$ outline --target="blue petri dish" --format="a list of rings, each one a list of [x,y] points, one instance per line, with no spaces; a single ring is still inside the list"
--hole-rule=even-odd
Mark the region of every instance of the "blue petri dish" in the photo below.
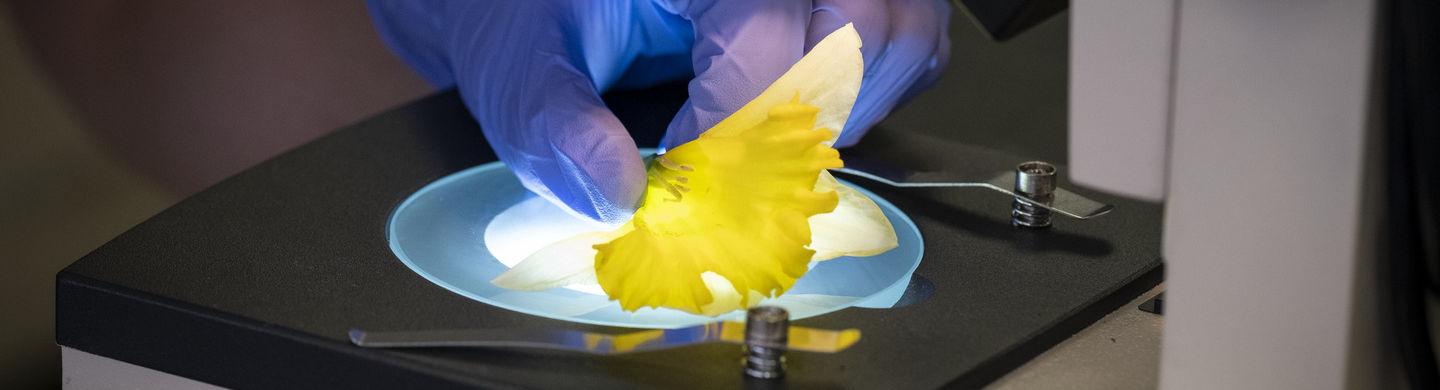
[[[739,311],[716,317],[700,316],[673,309],[647,308],[628,313],[604,296],[563,288],[530,292],[509,290],[493,285],[490,281],[508,269],[488,247],[485,238],[486,230],[497,216],[522,203],[535,204],[535,198],[502,163],[492,162],[463,170],[429,184],[407,198],[393,213],[388,224],[388,244],[398,259],[420,276],[450,291],[480,302],[521,313],[580,323],[633,328],[678,328],[722,320],[741,320],[744,314]],[[844,257],[817,263],[786,293],[764,303],[785,307],[795,320],[817,316],[851,307],[888,308],[900,299],[923,255],[923,241],[914,223],[895,206],[869,191],[842,180],[842,184],[854,188],[877,203],[896,230],[898,247],[879,255],[866,257]],[[555,219],[558,213],[542,213]]]

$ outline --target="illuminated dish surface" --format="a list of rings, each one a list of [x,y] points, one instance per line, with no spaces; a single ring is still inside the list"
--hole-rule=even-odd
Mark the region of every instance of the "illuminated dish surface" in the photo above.
[[[453,292],[487,304],[527,314],[580,323],[637,328],[675,328],[722,320],[740,320],[744,315],[739,311],[717,317],[707,317],[667,308],[645,308],[629,313],[599,292],[560,288],[532,292],[509,290],[494,285],[490,281],[509,269],[501,259],[513,264],[516,256],[527,256],[530,250],[591,227],[526,190],[502,163],[492,162],[458,172],[425,186],[403,202],[392,215],[387,229],[390,248],[405,265],[426,279]],[[867,190],[842,181],[876,202],[895,229],[899,246],[880,255],[860,258],[845,257],[817,263],[785,294],[764,303],[788,308],[793,320],[816,316],[850,307],[888,308],[900,299],[922,257],[922,239],[914,223],[896,207]]]

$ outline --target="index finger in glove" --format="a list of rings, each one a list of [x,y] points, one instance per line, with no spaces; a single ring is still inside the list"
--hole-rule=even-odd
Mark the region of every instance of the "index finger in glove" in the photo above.
[[[816,0],[817,12],[810,28],[811,39],[853,21],[864,42],[862,49],[865,60],[865,74],[857,100],[845,128],[836,142],[837,147],[854,145],[870,129],[901,103],[935,82],[949,58],[948,30],[949,6],[945,2],[936,0],[897,0],[880,3],[863,0]]]
[[[812,8],[811,1],[775,0],[697,0],[670,2],[672,10],[691,20],[697,38],[691,53],[696,75],[688,85],[689,97],[669,126],[661,145],[670,148],[696,138],[700,132],[713,126],[757,96],[802,57],[805,47],[806,29]]]
[[[462,18],[475,26],[486,26],[484,31],[458,32],[449,35],[456,38],[450,45],[457,82],[462,96],[500,159],[508,165],[527,188],[584,216],[607,223],[621,222],[632,214],[645,188],[644,167],[635,144],[621,123],[604,105],[590,76],[583,70],[583,59],[567,45],[564,17],[556,10],[531,3],[505,7],[487,7],[483,13]]]

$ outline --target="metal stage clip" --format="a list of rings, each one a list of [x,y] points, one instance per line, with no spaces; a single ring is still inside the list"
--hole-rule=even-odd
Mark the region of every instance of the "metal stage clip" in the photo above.
[[[904,188],[977,188],[993,190],[1012,197],[1012,224],[1022,227],[1042,228],[1050,226],[1050,214],[1054,213],[1082,220],[1098,217],[1114,210],[1113,206],[1095,201],[1057,186],[1057,168],[1043,161],[1030,161],[1018,165],[1014,171],[996,172],[914,171],[893,167],[883,163],[855,158],[846,158],[846,167],[832,170],[837,172],[860,177],[890,186]]]
[[[771,306],[758,306],[747,311],[747,322],[718,322],[685,328],[641,331],[619,334],[607,334],[564,329],[502,329],[391,331],[377,332],[354,329],[349,331],[349,339],[355,345],[368,348],[414,348],[433,347],[456,348],[531,348],[581,352],[600,355],[610,355],[667,349],[693,345],[719,342],[745,345],[746,355],[742,371],[748,376],[761,379],[781,378],[784,372],[784,353],[788,350],[823,353],[836,353],[847,349],[860,339],[859,329],[830,330],[790,326],[788,313],[782,308]]]
[[[565,329],[540,329],[522,328],[404,331],[372,331],[353,329],[349,331],[349,338],[354,345],[370,348],[412,348],[433,347],[456,348],[534,348],[580,352],[602,355],[609,355],[668,349],[698,344],[713,343],[747,344],[745,322],[716,322],[708,324],[675,329],[661,329],[612,334]],[[748,344],[757,346],[807,352],[834,353],[845,350],[861,338],[859,329],[830,330],[788,325],[787,337],[776,338],[762,337]],[[750,310],[767,308],[762,306]]]

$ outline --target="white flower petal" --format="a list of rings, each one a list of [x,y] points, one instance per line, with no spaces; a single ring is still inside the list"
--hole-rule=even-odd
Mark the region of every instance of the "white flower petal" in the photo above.
[[[813,216],[808,220],[811,230],[811,243],[809,248],[816,251],[811,260],[822,261],[844,256],[870,256],[885,252],[898,246],[898,239],[893,227],[877,204],[871,199],[855,190],[838,183],[828,172],[823,172],[816,185],[816,189],[829,189],[837,192],[839,199],[837,206],[832,212]]]
[[[596,252],[594,245],[612,240],[616,235],[611,232],[592,232],[580,234],[551,244],[530,255],[514,267],[492,280],[494,285],[508,289],[526,291],[535,291],[558,287],[576,286],[576,290],[603,294],[599,289],[594,267]]]

